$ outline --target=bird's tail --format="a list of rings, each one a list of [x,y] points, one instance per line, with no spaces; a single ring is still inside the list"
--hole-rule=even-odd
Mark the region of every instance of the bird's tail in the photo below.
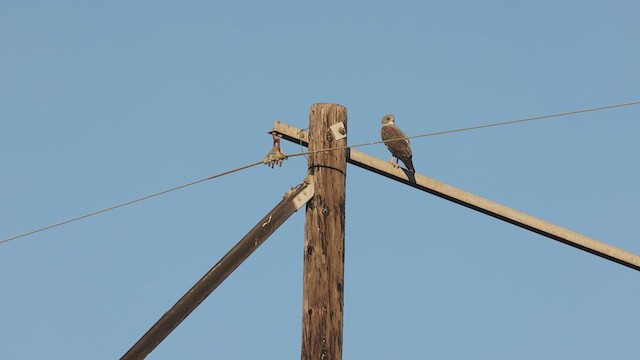
[[[412,158],[410,156],[405,162],[405,166],[406,164],[408,170],[414,173],[416,172],[412,162]]]

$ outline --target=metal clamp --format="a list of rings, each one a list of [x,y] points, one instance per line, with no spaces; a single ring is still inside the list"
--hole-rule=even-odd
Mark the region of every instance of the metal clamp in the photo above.
[[[296,207],[296,210],[298,210],[310,200],[313,196],[315,192],[314,181],[313,176],[310,175],[305,178],[304,183],[306,184],[306,188],[293,199],[294,206]]]
[[[329,127],[333,135],[333,138],[335,141],[340,140],[346,138],[346,129],[343,122],[339,122]]]

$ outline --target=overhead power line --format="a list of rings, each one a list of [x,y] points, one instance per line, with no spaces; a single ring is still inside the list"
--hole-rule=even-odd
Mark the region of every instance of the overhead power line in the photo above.
[[[438,132],[420,135],[413,136],[409,138],[417,138],[444,134],[474,130],[484,128],[501,126],[533,121],[565,116],[591,112],[616,108],[631,106],[636,105],[640,105],[640,101],[636,101],[634,102],[612,105],[580,110],[559,113],[547,115],[525,118],[502,122],[481,125]]]
[[[420,138],[454,133],[480,129],[485,128],[502,126],[533,121],[566,116],[598,111],[631,106],[640,105],[640,101],[636,101],[632,102],[591,108],[553,114],[524,118],[501,122],[485,124],[475,126],[459,128],[455,129],[408,136],[409,139]],[[319,152],[332,151],[343,147],[336,147],[317,151],[309,151],[288,155],[288,157],[292,157],[311,154]],[[380,140],[378,141],[374,141],[362,143],[354,145],[349,145],[348,148],[354,148],[384,143]],[[397,139],[386,140],[388,141],[401,140],[404,138],[399,138]]]
[[[94,212],[37,229],[15,236],[6,239],[0,240],[0,244],[35,234],[46,230],[64,225],[90,217],[113,210],[178,190],[220,177],[256,166],[263,163],[263,161],[256,162],[185,184],[169,189],[148,195]],[[480,129],[484,128],[501,126],[546,119],[597,111],[631,106],[640,105],[640,101],[624,103],[591,108],[532,117],[518,119],[507,121],[441,131],[409,136],[408,139],[420,138]],[[307,155],[321,152],[332,151],[345,148],[343,146],[319,150],[294,153],[286,157],[293,157]],[[383,143],[383,141],[373,141],[354,145],[346,146],[349,148],[368,146]]]
[[[172,188],[148,195],[116,205],[97,211],[74,218],[70,219],[44,227],[6,239],[0,241],[0,244],[4,243],[24,237],[40,232],[90,217],[113,210],[129,205],[162,195],[181,189],[220,177],[252,167],[264,163],[260,161],[214,175],[195,181]]]

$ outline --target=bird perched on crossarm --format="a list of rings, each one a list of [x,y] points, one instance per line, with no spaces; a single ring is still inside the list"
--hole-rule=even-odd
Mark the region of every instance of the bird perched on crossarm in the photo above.
[[[410,142],[406,134],[399,128],[395,124],[395,117],[391,114],[387,114],[382,119],[382,123],[381,136],[384,143],[392,154],[391,164],[395,167],[399,167],[398,163],[398,159],[404,163],[408,170],[415,173],[415,170],[412,161],[412,151],[410,146]],[[394,164],[394,158],[396,159]]]

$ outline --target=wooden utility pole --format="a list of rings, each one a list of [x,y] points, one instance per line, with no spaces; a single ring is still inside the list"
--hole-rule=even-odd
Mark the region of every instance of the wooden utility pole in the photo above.
[[[307,204],[306,213],[303,284],[303,303],[302,360],[342,359],[343,331],[343,309],[345,218],[346,161],[347,157],[346,145],[347,111],[345,107],[335,104],[314,104],[310,110],[309,145],[310,156],[308,160],[309,174],[315,178],[315,195]],[[342,149],[312,153],[318,151],[342,146]]]

